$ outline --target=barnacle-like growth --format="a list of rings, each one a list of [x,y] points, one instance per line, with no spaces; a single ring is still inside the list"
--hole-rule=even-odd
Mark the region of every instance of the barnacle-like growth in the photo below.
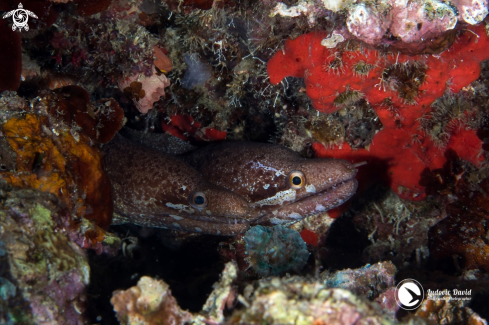
[[[470,109],[469,103],[461,96],[456,96],[449,94],[438,99],[431,105],[432,110],[418,119],[420,123],[420,129],[426,133],[433,141],[437,147],[446,147],[452,133],[457,132],[461,127],[463,125],[467,124],[468,116]]]
[[[314,141],[322,143],[324,146],[328,147],[340,144],[344,142],[345,134],[345,129],[342,123],[335,119],[325,117],[321,116],[321,117],[311,119],[310,121],[306,122],[305,127],[306,132]]]
[[[184,35],[186,36],[180,39],[181,44],[191,52],[195,52],[201,50],[205,50],[206,46],[207,47],[205,39],[203,39],[200,33],[205,26],[202,26],[200,21],[201,19],[201,14],[200,10],[196,10],[198,11],[193,12],[188,15],[178,15],[175,20],[176,26],[183,31],[179,35]]]
[[[235,107],[241,107],[242,105],[241,101],[246,94],[245,86],[249,79],[249,73],[246,71],[239,71],[234,77],[230,83],[226,84],[227,89],[226,90],[225,97],[229,100],[229,104]]]
[[[247,231],[244,238],[246,245],[246,253],[248,256],[246,259],[255,272],[260,276],[265,277],[271,275],[276,276],[289,271],[300,272],[306,263],[309,256],[306,245],[297,231],[279,225],[272,228],[260,226],[256,226]]]
[[[368,76],[369,72],[374,68],[375,68],[375,65],[371,64],[368,63],[362,60],[359,60],[352,68],[354,75],[363,77]]]
[[[374,136],[383,126],[378,116],[369,104],[365,99],[360,99],[359,101],[347,106],[336,113],[335,114],[339,120],[343,128],[345,129],[344,136],[345,141],[353,148],[364,148],[370,145]]]
[[[357,90],[351,89],[348,86],[347,89],[338,96],[335,98],[334,102],[335,106],[345,106],[350,105],[356,102],[364,97],[363,93]]]
[[[323,69],[329,73],[338,74],[343,71],[343,62],[342,58],[341,53],[337,52],[332,56],[334,56],[333,60],[329,62],[324,64]]]
[[[416,98],[420,94],[419,89],[426,79],[426,74],[428,67],[423,63],[419,61],[415,61],[411,62],[409,61],[401,64],[397,63],[384,69],[381,76],[381,84],[384,89],[389,89],[397,91],[399,97],[407,104],[413,105],[416,104]]]

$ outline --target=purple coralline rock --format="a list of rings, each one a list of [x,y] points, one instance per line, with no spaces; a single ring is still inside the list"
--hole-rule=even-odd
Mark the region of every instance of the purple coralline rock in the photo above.
[[[399,38],[404,42],[409,43],[423,41],[431,37],[435,37],[449,30],[454,29],[457,23],[457,9],[450,5],[437,0],[422,2],[410,2],[403,0],[399,0],[395,2],[391,12],[393,19],[389,29],[392,35]]]
[[[363,1],[323,0],[321,5],[314,5],[305,1],[301,1],[295,6],[288,7],[279,1],[271,11],[270,16],[278,15],[286,18],[304,16],[308,17],[309,24],[316,24],[322,18],[328,19],[328,11],[346,13],[345,28],[348,32],[345,38],[353,38],[377,47],[391,46],[409,54],[432,53],[439,53],[446,49],[454,39],[453,31],[465,24],[475,25],[481,23],[488,14],[488,0],[454,0],[450,1],[432,0],[387,0]],[[337,27],[338,31],[344,28],[340,23]],[[323,5],[325,10],[319,10]]]
[[[7,292],[1,295],[0,323],[13,324],[21,320],[30,323],[28,320],[33,320],[37,324],[84,324],[83,313],[85,300],[84,290],[89,281],[89,266],[84,251],[69,239],[68,232],[73,231],[65,227],[62,216],[64,212],[57,204],[57,199],[53,194],[27,189],[13,189],[1,178],[0,183],[0,251],[2,267],[0,272],[0,292]]]
[[[396,314],[400,307],[399,306],[396,300],[397,288],[393,287],[390,287],[390,288],[380,294],[375,300],[378,304],[379,303],[385,313],[393,318],[394,318]]]
[[[376,45],[383,42],[388,43],[384,36],[388,30],[392,38],[405,43],[412,43],[429,41],[429,39],[438,37],[455,28],[460,21],[473,25],[481,23],[488,13],[488,5],[487,0],[461,0],[457,1],[421,0],[410,1],[404,0],[385,1],[379,1],[369,4],[361,2],[352,5],[348,8],[347,21],[347,28],[353,36],[369,44]]]
[[[376,45],[380,42],[388,30],[392,36],[406,43],[421,42],[429,38],[438,36],[446,31],[454,29],[457,23],[457,8],[450,4],[436,0],[421,0],[409,2],[405,0],[395,0],[387,6],[367,5],[364,3],[359,3],[352,6],[348,12],[347,22],[348,30],[357,38],[369,44]]]

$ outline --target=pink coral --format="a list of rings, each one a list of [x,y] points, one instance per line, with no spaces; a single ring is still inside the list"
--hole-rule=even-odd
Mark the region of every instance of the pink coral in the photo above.
[[[410,2],[401,0],[394,3],[391,13],[394,18],[390,27],[390,31],[394,37],[398,37],[403,41],[409,43],[414,42],[418,42],[431,37],[435,37],[446,31],[454,29],[457,22],[457,10],[451,6],[439,1],[431,1],[429,10],[423,1],[414,1]]]
[[[141,113],[145,114],[152,108],[154,103],[161,97],[166,95],[164,89],[170,85],[170,81],[164,74],[158,73],[153,65],[152,71],[152,75],[148,77],[141,73],[134,74],[126,78],[119,82],[119,88],[122,90],[132,98],[137,108]]]
[[[388,33],[397,40],[393,43],[410,43],[424,51],[425,46],[420,43],[429,43],[431,38],[444,37],[457,26],[457,22],[462,21],[472,25],[482,22],[488,13],[488,5],[487,0],[456,0],[451,2],[436,0],[417,0],[411,1],[401,0],[385,2],[361,3],[352,4],[347,13],[347,26],[350,33],[360,40],[373,45],[378,45],[382,43],[392,43],[384,36]]]
[[[111,301],[118,318],[121,324],[145,324],[149,325],[166,324],[182,324],[190,321],[192,316],[189,312],[181,310],[171,292],[168,284],[161,280],[156,280],[144,275],[138,282],[137,286],[132,287],[125,291],[119,290],[114,292]]]
[[[349,12],[347,19],[347,26],[349,31],[356,37],[369,44],[379,43],[389,27],[391,21],[388,17],[384,17],[374,6],[368,6],[364,3],[360,3],[353,6]]]

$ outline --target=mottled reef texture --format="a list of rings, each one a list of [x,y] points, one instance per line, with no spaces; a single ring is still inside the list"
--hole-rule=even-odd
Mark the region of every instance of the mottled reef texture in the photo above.
[[[489,317],[489,24],[487,0],[91,0],[23,0],[22,7],[38,15],[29,17],[29,31],[12,31],[13,15],[0,20],[0,289],[0,324],[115,324],[486,324]],[[334,204],[311,200],[307,209],[279,210],[274,203],[305,206],[307,196],[316,197],[323,189],[313,181],[330,177],[316,167],[306,173],[305,162],[319,158],[345,158],[359,185],[354,198],[333,210],[323,211]],[[425,289],[445,291],[437,302],[426,298],[416,311],[401,310],[396,302],[396,285],[405,278],[417,279]],[[267,163],[263,147],[286,152],[296,158],[286,168]],[[133,137],[135,149],[111,141],[124,124],[123,135]],[[0,15],[19,9],[19,0],[0,1]],[[233,197],[244,211],[234,211],[216,191]],[[116,225],[113,221],[130,220],[123,212],[143,218],[144,223]],[[453,301],[454,290],[471,290],[471,300]],[[347,183],[343,178],[325,191],[333,193]],[[208,144],[222,140],[261,143],[241,144]],[[215,234],[238,234],[228,237],[185,232],[178,229]],[[190,210],[198,212],[198,221],[186,217]],[[150,154],[144,144],[167,155]],[[155,222],[155,215],[165,212],[165,221]],[[103,155],[117,146],[117,155]],[[146,227],[158,224],[175,230]],[[240,224],[235,216],[249,218]]]

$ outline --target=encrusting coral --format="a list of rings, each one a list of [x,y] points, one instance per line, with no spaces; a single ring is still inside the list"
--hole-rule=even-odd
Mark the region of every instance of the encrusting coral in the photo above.
[[[171,292],[168,284],[161,280],[156,280],[149,277],[143,276],[138,282],[136,286],[124,291],[115,291],[111,299],[112,304],[119,320],[121,324],[133,325],[140,324],[154,325],[161,324],[183,324],[191,321],[192,315],[188,312],[181,310]]]
[[[345,27],[333,34],[324,44],[334,43],[339,40],[350,39],[356,39],[379,48],[388,46],[404,53],[416,54],[439,53],[452,43],[457,30],[466,23],[472,25],[480,24],[488,14],[488,4],[486,0],[455,0],[449,1],[427,0],[405,1],[359,1],[323,0],[322,4],[326,9],[344,14],[346,18]],[[308,24],[315,27],[322,18],[328,19],[328,11],[322,10],[321,6],[303,0],[290,7],[279,1],[271,11],[272,16],[278,15],[285,18],[303,16],[307,17]]]
[[[455,299],[449,294],[441,296],[439,296],[437,300],[425,300],[416,312],[415,315],[421,317],[429,322],[436,323],[442,323],[449,319],[453,323],[462,323],[474,325],[487,325],[487,321],[477,314],[470,308],[468,307],[469,303],[467,300],[459,300]],[[439,290],[442,291],[451,291],[449,290]]]
[[[258,275],[262,277],[280,275],[288,271],[300,272],[306,263],[310,254],[307,250],[306,245],[297,231],[279,225],[272,228],[268,227],[256,226],[247,231],[243,238],[246,245],[246,260],[256,273]]]
[[[450,137],[442,149],[423,132],[419,132],[421,118],[430,111],[430,105],[446,91],[452,91],[456,93],[480,76],[480,61],[489,58],[486,50],[489,40],[482,25],[470,28],[458,38],[452,47],[438,56],[421,57],[417,56],[412,57],[401,54],[382,56],[377,51],[342,45],[334,49],[328,49],[320,44],[326,33],[311,33],[286,42],[284,52],[277,53],[267,64],[271,83],[277,83],[287,76],[304,77],[307,93],[316,109],[323,112],[330,113],[338,110],[337,103],[345,97],[345,92],[359,92],[374,109],[383,125],[383,129],[376,134],[368,150],[353,150],[346,144],[337,149],[328,149],[318,143],[312,144],[317,157],[343,158],[354,162],[370,161],[360,174],[384,178],[399,195],[413,199],[420,199],[424,197],[424,189],[418,185],[419,175],[424,168],[440,168],[445,161],[443,155],[445,148],[452,148],[464,159],[478,165],[481,160],[481,142],[473,129],[463,123],[450,130]],[[327,68],[332,64],[338,65],[338,75]],[[354,72],[360,64],[368,69],[359,68],[364,74]],[[383,175],[375,174],[378,169],[387,169]]]
[[[24,100],[20,100],[14,95],[3,94],[1,104],[3,113],[1,131],[9,145],[3,149],[11,150],[16,159],[9,170],[4,169],[0,174],[13,186],[36,189],[55,194],[80,221],[72,221],[77,224],[84,218],[94,222],[92,230],[88,229],[86,233],[88,247],[99,244],[105,238],[102,229],[107,229],[111,222],[113,205],[110,184],[101,162],[101,151],[91,144],[98,142],[109,141],[122,125],[123,117],[122,110],[114,100],[106,99],[96,103],[91,103],[87,92],[82,88],[75,86],[69,86],[48,94],[30,104]]]
[[[1,295],[0,316],[3,324],[34,323],[46,325],[51,324],[78,324],[84,322],[85,318],[82,314],[85,309],[86,297],[84,291],[89,282],[90,270],[85,253],[75,242],[77,231],[70,224],[71,217],[60,201],[53,194],[31,189],[12,188],[4,179],[0,177],[0,254],[2,266],[0,273],[0,283],[7,281],[14,284],[17,289],[7,296]],[[7,304],[7,309],[2,308],[3,303]]]
[[[309,282],[297,277],[288,278],[274,278],[260,281],[254,291],[249,308],[234,313],[231,318],[229,324],[280,324],[284,325],[303,324],[393,324],[394,320],[383,314],[378,304],[370,301],[363,297],[357,296],[348,290],[340,289],[330,289],[326,285],[316,282]]]
[[[392,291],[396,269],[389,261],[355,270],[345,270],[330,274],[326,273],[316,280],[295,276],[286,278],[270,277],[247,284],[243,290],[239,288],[240,279],[237,264],[229,261],[224,267],[219,281],[213,284],[213,289],[199,314],[182,311],[171,294],[167,284],[162,281],[143,276],[136,286],[124,291],[118,290],[114,292],[111,302],[121,324],[156,324],[158,319],[162,324],[261,324],[265,321],[269,324],[330,324],[361,323],[365,321],[371,324],[387,324],[394,323],[394,313],[398,309]],[[390,312],[383,314],[381,306]]]

